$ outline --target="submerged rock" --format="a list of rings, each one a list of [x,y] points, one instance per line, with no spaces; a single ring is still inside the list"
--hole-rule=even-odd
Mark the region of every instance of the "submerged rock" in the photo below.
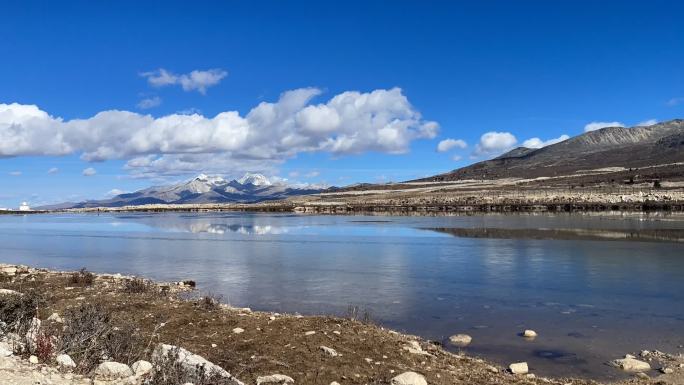
[[[640,372],[647,371],[651,369],[650,364],[646,362],[638,360],[628,355],[626,358],[614,360],[610,364],[621,369],[625,371],[632,372]]]
[[[415,372],[405,372],[401,374],[394,377],[391,381],[391,385],[427,385],[427,382],[424,376]]]
[[[539,335],[533,330],[528,329],[523,332],[523,337],[531,339],[535,338]]]
[[[450,343],[456,346],[463,347],[467,346],[471,343],[472,339],[472,337],[466,334],[458,334],[456,335],[452,335],[449,339]]]

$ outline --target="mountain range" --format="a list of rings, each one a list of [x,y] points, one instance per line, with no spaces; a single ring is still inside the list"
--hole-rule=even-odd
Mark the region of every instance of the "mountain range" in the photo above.
[[[130,193],[120,194],[108,199],[100,200],[90,200],[78,203],[68,202],[56,205],[44,206],[38,209],[53,209],[132,206],[150,204],[194,204],[217,203],[253,203],[268,200],[282,199],[295,195],[304,195],[318,193],[326,187],[315,185],[292,185],[280,180],[273,181],[263,175],[248,173],[239,179],[227,180],[219,176],[210,176],[203,174],[189,180],[176,184],[165,186],[156,186]]]
[[[655,166],[669,167],[669,173],[675,173],[681,177],[684,170],[684,120],[678,119],[648,126],[624,127],[609,127],[585,133],[555,144],[536,149],[519,147],[493,159],[480,162],[442,174],[419,180],[423,181],[452,181],[470,179],[529,178],[567,176],[585,173],[590,173],[594,170],[613,168],[620,170],[651,168]]]

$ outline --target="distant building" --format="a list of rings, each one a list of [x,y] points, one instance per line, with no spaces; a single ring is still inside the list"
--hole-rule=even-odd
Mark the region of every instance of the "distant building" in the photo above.
[[[19,207],[19,211],[31,211],[31,209],[27,202],[22,202],[20,206]]]

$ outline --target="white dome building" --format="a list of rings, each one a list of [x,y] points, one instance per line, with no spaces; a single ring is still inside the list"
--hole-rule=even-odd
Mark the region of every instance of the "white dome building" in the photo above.
[[[19,211],[31,211],[31,209],[27,202],[22,202],[20,206],[19,207]]]

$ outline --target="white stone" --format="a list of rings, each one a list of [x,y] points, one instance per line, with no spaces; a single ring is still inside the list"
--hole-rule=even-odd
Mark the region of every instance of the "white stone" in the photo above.
[[[458,334],[450,337],[449,338],[450,343],[456,346],[463,347],[467,346],[471,343],[472,339],[472,337],[468,335],[464,334]]]
[[[308,331],[303,334],[306,336],[308,336],[316,334],[316,332],[314,331]]]
[[[529,370],[527,362],[522,362],[518,363],[513,363],[509,365],[509,368],[512,374],[527,374]]]
[[[671,374],[675,371],[671,368],[664,367],[660,369],[661,373],[666,374]]]
[[[232,328],[232,332],[235,334],[240,334],[244,332],[245,330],[242,328],[237,327],[233,329]]]
[[[539,335],[533,330],[528,329],[523,332],[523,336],[526,338],[535,338]]]
[[[194,371],[199,366],[203,366],[206,373],[221,376],[221,377],[230,379],[235,385],[245,385],[224,369],[200,356],[190,352],[182,348],[171,345],[163,344],[159,344],[153,353],[153,362],[159,362],[173,352],[177,352],[178,356],[178,363],[189,371]]]
[[[294,383],[294,379],[288,376],[281,374],[274,374],[266,376],[261,376],[257,377],[257,385],[265,384],[269,383],[282,384],[290,384]]]
[[[136,376],[142,376],[148,373],[152,370],[153,366],[150,362],[143,360],[139,360],[132,364],[131,368]]]
[[[1,272],[7,275],[8,275],[12,276],[16,274],[18,269],[17,268],[13,266],[8,266],[10,267],[2,267]]]
[[[21,293],[13,290],[5,289],[0,289],[0,295],[16,295],[20,296],[24,294]]]
[[[405,372],[398,375],[391,379],[391,385],[427,385],[427,382],[424,377],[420,374],[413,372]]]
[[[31,322],[27,332],[25,336],[28,349],[31,353],[35,352],[37,347],[37,339],[40,331],[41,323],[39,319],[34,317]]]
[[[4,342],[0,342],[0,357],[8,357],[13,355],[13,351],[11,347],[8,343]]]
[[[57,355],[56,360],[57,364],[61,367],[66,368],[75,368],[76,364],[70,356],[66,354],[59,354],[61,355]]]
[[[95,377],[99,379],[110,380],[126,378],[134,374],[130,367],[126,364],[110,361],[99,364],[94,373]]]
[[[334,381],[329,384],[330,385],[339,385],[341,384],[336,381]]]
[[[324,351],[327,355],[332,357],[336,357],[339,355],[336,350],[325,346],[320,346],[319,348]]]
[[[632,358],[617,359],[611,362],[611,364],[625,371],[632,372],[641,372],[650,370],[651,368],[649,363]]]
[[[46,319],[49,321],[60,323],[64,322],[63,321],[61,317],[60,317],[58,313],[53,313]]]
[[[31,355],[29,358],[29,363],[34,364],[38,364],[39,362],[38,357],[34,355]]]

